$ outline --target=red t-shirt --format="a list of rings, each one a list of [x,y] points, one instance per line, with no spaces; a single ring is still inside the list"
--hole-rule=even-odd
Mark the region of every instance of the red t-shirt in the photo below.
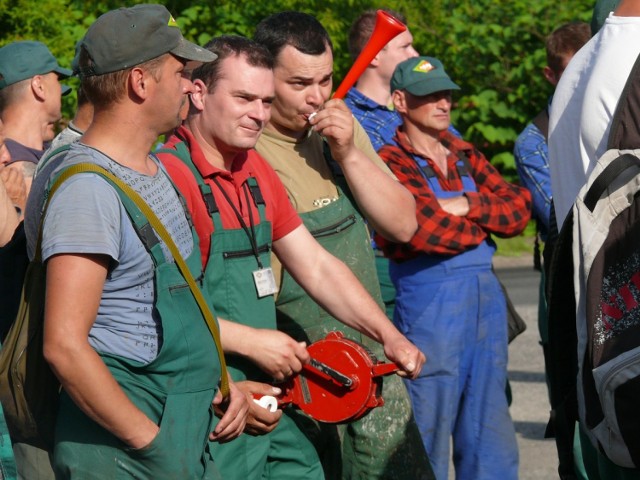
[[[256,178],[266,205],[266,218],[271,222],[273,242],[284,237],[303,223],[289,201],[285,189],[276,173],[268,163],[254,150],[241,153],[234,159],[230,171],[219,169],[208,162],[190,131],[182,125],[162,148],[175,149],[176,144],[184,141],[190,153],[192,161],[202,176],[206,184],[210,186],[221,215],[221,220],[224,228],[237,229],[242,227],[233,209],[212,178],[216,178],[236,207],[246,225],[250,224],[249,207],[255,223],[259,222],[259,212],[249,194],[249,206],[246,201],[243,185],[250,176]],[[162,153],[158,156],[178,189],[185,199],[199,239],[203,267],[207,265],[210,245],[210,237],[214,230],[214,226],[196,181],[190,169],[177,157],[167,153]]]

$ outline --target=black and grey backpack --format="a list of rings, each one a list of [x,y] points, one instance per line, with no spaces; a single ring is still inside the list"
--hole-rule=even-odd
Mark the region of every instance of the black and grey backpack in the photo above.
[[[553,367],[550,373],[552,416],[562,466],[562,452],[569,452],[574,422],[578,417],[593,444],[613,462],[623,467],[640,468],[640,304],[640,57],[631,71],[614,116],[608,142],[608,150],[598,161],[578,196],[562,227],[553,255],[550,278],[549,319],[550,347]]]

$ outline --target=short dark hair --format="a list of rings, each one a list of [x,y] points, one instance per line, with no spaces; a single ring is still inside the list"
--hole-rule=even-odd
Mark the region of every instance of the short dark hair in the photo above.
[[[217,54],[218,58],[212,62],[202,64],[192,72],[191,80],[201,79],[204,82],[209,92],[212,92],[220,76],[220,65],[224,59],[234,56],[243,56],[249,65],[272,70],[274,66],[274,60],[269,50],[264,46],[255,41],[248,38],[236,35],[224,35],[214,38],[204,46],[210,51]]]
[[[377,18],[377,10],[367,10],[360,15],[353,23],[350,29],[348,39],[348,50],[353,61],[358,57],[371,36],[375,26]],[[406,24],[406,17],[399,12],[388,9],[381,9],[405,24]]]
[[[564,58],[568,55],[574,55],[591,37],[591,30],[589,25],[585,22],[572,22],[563,25],[554,30],[546,39],[546,45],[547,65],[556,73],[561,72]]]
[[[254,37],[255,41],[265,46],[272,54],[276,63],[278,56],[282,49],[289,45],[301,52],[308,55],[321,55],[329,48],[333,53],[333,45],[327,31],[315,17],[305,13],[293,11],[285,11],[268,16],[257,25]]]

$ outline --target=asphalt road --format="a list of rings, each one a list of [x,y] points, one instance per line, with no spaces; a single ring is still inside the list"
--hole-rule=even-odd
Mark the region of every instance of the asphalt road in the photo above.
[[[520,455],[520,463],[519,476],[520,480],[547,480],[557,478],[557,456],[554,440],[543,438],[549,414],[549,406],[544,374],[542,351],[539,342],[539,335],[537,325],[537,314],[539,275],[533,268],[531,254],[518,258],[496,257],[494,263],[498,276],[506,287],[517,310],[527,324],[527,330],[510,343],[508,372],[513,394],[513,402],[510,410],[515,425]]]

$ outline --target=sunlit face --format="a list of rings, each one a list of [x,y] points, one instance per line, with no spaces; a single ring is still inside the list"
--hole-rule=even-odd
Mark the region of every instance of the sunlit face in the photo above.
[[[404,102],[396,103],[396,107],[403,116],[405,123],[410,123],[422,130],[434,134],[436,134],[445,130],[450,126],[450,114],[452,102],[451,91],[447,90],[424,96],[416,96],[404,91],[394,93],[394,102],[396,102],[396,95],[402,95],[404,98]]]
[[[271,108],[275,94],[274,76],[271,69],[248,65],[245,56],[234,56],[223,59],[220,68],[220,76],[217,80],[212,91],[207,94],[205,85],[200,80],[196,80],[195,105],[202,111],[198,122],[199,130],[205,136],[205,140],[215,145],[224,158],[231,158],[239,152],[248,150],[254,147],[261,132],[271,117]]]
[[[272,114],[269,127],[292,137],[299,138],[309,126],[308,121],[309,115],[319,109],[330,97],[332,88],[333,62],[332,51],[328,48],[320,55],[309,55],[302,53],[288,44],[277,56],[274,72],[276,97],[273,104]]]
[[[377,54],[378,62],[378,71],[380,76],[386,79],[390,80],[397,65],[401,62],[409,58],[417,57],[418,53],[413,46],[413,37],[409,30],[406,30],[389,41],[387,45]]]
[[[167,55],[166,60],[162,64],[158,72],[153,80],[157,86],[154,90],[153,96],[149,102],[153,109],[156,115],[155,119],[158,123],[158,132],[161,133],[169,131],[180,125],[182,121],[181,112],[188,99],[187,95],[193,92],[193,84],[189,78],[185,68],[185,63],[172,55]],[[146,73],[153,78],[150,71]]]

